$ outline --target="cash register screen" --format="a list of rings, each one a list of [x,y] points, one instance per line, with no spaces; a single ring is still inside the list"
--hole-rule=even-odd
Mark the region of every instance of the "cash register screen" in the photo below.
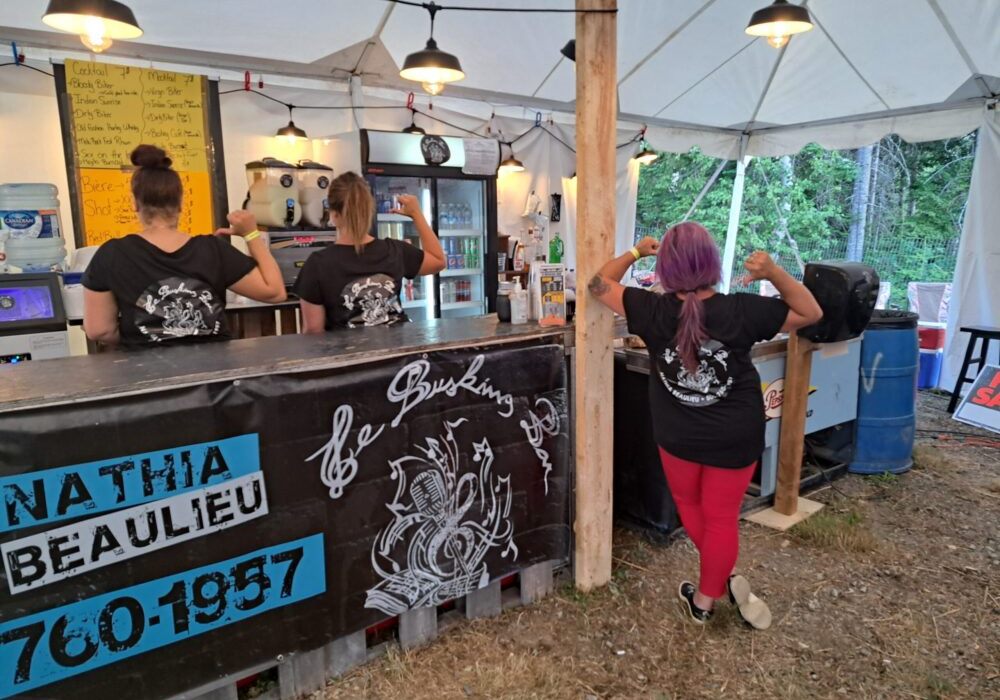
[[[50,286],[32,286],[12,287],[0,285],[0,324],[16,322],[44,321],[54,319],[56,314]]]

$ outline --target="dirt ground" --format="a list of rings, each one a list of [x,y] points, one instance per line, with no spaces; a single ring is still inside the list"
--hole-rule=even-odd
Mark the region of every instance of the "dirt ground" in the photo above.
[[[821,513],[784,535],[744,521],[740,567],[774,611],[775,625],[764,633],[744,627],[728,603],[721,604],[711,624],[701,629],[683,619],[675,593],[678,580],[696,576],[697,555],[686,537],[666,546],[652,544],[636,533],[616,530],[614,581],[603,590],[583,596],[567,586],[540,604],[509,611],[497,619],[459,625],[425,648],[406,653],[397,650],[329,685],[317,698],[650,698],[666,700],[697,698],[1000,698],[1000,436],[974,430],[947,417],[944,396],[921,394],[915,469],[903,476],[844,477],[810,496],[828,505]]]

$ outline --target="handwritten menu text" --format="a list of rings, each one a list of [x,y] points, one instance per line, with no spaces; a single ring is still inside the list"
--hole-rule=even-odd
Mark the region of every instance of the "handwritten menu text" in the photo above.
[[[179,228],[190,233],[209,233],[213,227],[212,195],[208,159],[208,139],[203,98],[203,77],[127,66],[85,61],[66,60],[66,85],[72,110],[75,153],[79,179],[80,206],[85,245],[97,245],[109,239],[135,232],[138,226],[130,193],[129,153],[138,145],[144,143],[157,145],[168,153],[184,184],[184,203]]]

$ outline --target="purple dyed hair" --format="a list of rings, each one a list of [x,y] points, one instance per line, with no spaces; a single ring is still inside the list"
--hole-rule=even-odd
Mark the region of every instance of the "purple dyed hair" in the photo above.
[[[695,292],[710,288],[721,281],[721,261],[719,251],[708,230],[698,222],[683,222],[667,230],[662,239],[656,263],[656,271],[660,282],[666,292],[685,295],[674,340],[684,366],[692,373],[697,370],[699,348],[709,339],[704,326],[704,304]]]

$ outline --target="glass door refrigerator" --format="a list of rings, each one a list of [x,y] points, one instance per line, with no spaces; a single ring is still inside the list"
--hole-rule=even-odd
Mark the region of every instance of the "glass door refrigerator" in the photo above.
[[[420,246],[419,236],[409,218],[389,213],[397,196],[404,193],[416,195],[427,219],[438,236],[446,258],[446,269],[437,275],[424,277],[405,285],[401,294],[401,302],[409,317],[414,320],[482,315],[494,311],[497,283],[497,206],[495,168],[492,175],[471,175],[464,172],[464,139],[448,137],[429,137],[445,144],[444,155],[449,156],[439,165],[427,165],[422,135],[365,130],[360,133],[363,169],[375,198],[377,211],[374,235],[380,238],[393,238]]]

